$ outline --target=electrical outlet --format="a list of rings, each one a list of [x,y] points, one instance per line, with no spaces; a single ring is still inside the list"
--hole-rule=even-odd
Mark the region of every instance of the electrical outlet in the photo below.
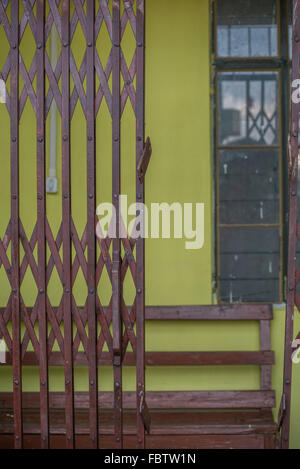
[[[58,182],[57,178],[53,177],[48,177],[46,183],[46,192],[49,193],[57,193],[58,189]]]

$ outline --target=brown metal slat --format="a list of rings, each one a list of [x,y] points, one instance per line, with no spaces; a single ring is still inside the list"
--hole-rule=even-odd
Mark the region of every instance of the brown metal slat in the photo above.
[[[297,199],[298,189],[298,124],[299,113],[300,105],[291,101],[291,116],[289,168],[289,200],[288,253],[287,280],[286,322],[285,327],[284,371],[283,378],[283,400],[285,403],[285,408],[282,420],[281,447],[284,449],[289,449],[290,427],[291,395],[292,367],[292,361],[291,357],[293,352],[292,346],[294,329],[294,316],[296,287],[295,283],[296,257],[297,207],[298,203]],[[300,79],[299,75],[300,41],[299,43],[300,31],[300,7],[299,0],[293,0],[292,55],[292,80]]]
[[[143,417],[140,411],[142,407],[145,396],[145,243],[143,237],[139,237],[136,241],[136,342],[137,340],[136,353],[137,367],[136,376],[137,396],[136,394],[137,417],[137,448],[142,450],[145,446],[145,430]],[[144,203],[145,199],[144,181],[140,181],[138,170],[139,166],[140,158],[144,151],[145,131],[145,32],[145,0],[137,0],[136,9],[136,18],[137,22],[136,31],[136,54],[137,58],[136,67],[136,199],[137,203]]]
[[[97,352],[97,330],[96,307],[96,288],[95,281],[96,259],[95,221],[96,205],[96,181],[95,177],[96,171],[95,142],[95,121],[94,117],[95,113],[94,107],[95,85],[95,68],[94,59],[95,55],[94,46],[94,26],[95,4],[94,0],[90,0],[87,4],[87,30],[86,34],[87,46],[87,75],[86,79],[87,91],[86,109],[87,127],[87,234],[88,256],[87,266],[88,300],[88,330],[89,386],[89,419],[91,448],[98,449],[98,397],[97,399],[98,387]]]
[[[66,449],[73,449],[75,444],[74,433],[74,381],[73,358],[72,346],[73,340],[72,307],[71,290],[72,289],[71,276],[71,202],[70,147],[70,25],[69,21],[70,13],[70,0],[62,0],[61,9],[62,51],[62,74],[61,78],[62,86],[62,185],[62,205],[63,227],[63,307],[64,333],[65,387],[65,409],[66,431]]]
[[[40,413],[41,435],[41,449],[49,449],[49,421],[48,370],[47,339],[47,320],[46,297],[46,224],[45,220],[46,216],[45,185],[45,101],[44,97],[45,91],[45,78],[44,74],[45,64],[44,33],[45,15],[44,3],[40,0],[37,3],[37,21],[36,32],[37,50],[36,54],[37,72],[36,118],[37,120],[37,237],[38,259],[38,310],[39,332],[40,356],[39,364],[40,370]]]
[[[14,421],[14,447],[17,449],[22,449],[23,443],[22,400],[21,339],[21,322],[20,299],[20,273],[19,264],[20,260],[19,243],[19,129],[18,125],[19,105],[19,0],[12,0],[11,5],[11,26],[10,43],[11,49],[10,53],[11,67],[11,89],[10,108],[11,142],[11,230],[12,228],[11,243],[12,273],[11,279],[12,293],[12,333],[13,341],[12,345],[13,359],[13,399]]]
[[[112,145],[112,190],[113,204],[116,216],[115,222],[116,226],[115,235],[113,242],[112,269],[112,311],[113,333],[113,361],[114,377],[115,439],[115,448],[122,448],[123,444],[123,422],[122,399],[122,365],[121,348],[122,332],[121,309],[121,280],[120,276],[121,262],[121,250],[120,235],[119,212],[120,178],[120,117],[121,119],[120,75],[120,0],[113,0],[112,7],[112,45],[113,49],[112,54]]]

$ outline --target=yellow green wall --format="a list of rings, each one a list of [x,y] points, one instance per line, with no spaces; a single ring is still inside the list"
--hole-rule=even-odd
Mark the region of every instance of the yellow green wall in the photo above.
[[[185,251],[184,240],[148,240],[146,244],[146,263],[147,305],[212,304],[213,242],[213,198],[210,111],[210,23],[209,0],[147,0],[146,74],[146,133],[152,137],[153,154],[147,175],[146,202],[205,202],[205,243],[203,249],[196,251]],[[156,322],[147,325],[147,350],[254,350],[259,348],[258,324],[250,323],[179,323]],[[148,390],[254,389],[259,387],[259,372],[257,368],[230,367],[202,368],[177,367],[165,369],[147,369],[147,386]],[[36,121],[31,105],[28,100],[20,124],[20,162],[21,216],[27,235],[31,235],[36,219],[35,132]],[[77,104],[72,123],[72,213],[78,232],[82,234],[86,218],[85,121],[80,104]],[[103,101],[97,120],[97,176],[98,186],[97,203],[111,200],[111,122],[107,107]],[[132,110],[127,102],[122,122],[122,194],[128,194],[129,201],[134,201],[135,128]],[[0,142],[1,154],[0,189],[0,235],[2,239],[9,219],[9,118],[4,105],[0,105]],[[276,354],[276,364],[273,368],[273,382],[278,404],[281,396],[283,360],[284,310],[283,306],[274,308],[274,319],[272,323],[272,346]],[[297,392],[300,388],[300,365],[294,367],[292,423],[292,446],[300,449],[300,404],[297,400]],[[59,195],[47,195],[47,215],[55,236],[61,221],[61,185]],[[34,305],[37,291],[29,270],[22,285],[22,294],[27,305]],[[39,390],[38,371],[31,368],[23,368],[24,391]],[[28,28],[21,45],[21,53],[28,68],[34,52],[34,41]],[[55,270],[48,291],[52,304],[58,305],[63,290]],[[52,368],[50,374],[51,391],[64,389],[63,369]],[[79,28],[75,35],[72,48],[77,64],[83,57],[83,34]],[[79,306],[85,303],[86,291],[81,271],[74,287],[74,295]],[[112,370],[100,368],[99,373],[99,385],[102,390],[112,389]],[[5,305],[9,295],[9,286],[2,266],[0,270],[0,304]],[[97,46],[101,59],[107,59],[109,51],[109,39],[105,30],[98,39]],[[3,366],[0,371],[0,391],[11,390],[11,369]],[[76,390],[86,390],[88,383],[87,369],[76,368]],[[134,43],[130,28],[125,34],[123,47],[128,59],[132,58]],[[111,291],[107,276],[100,284],[99,292],[104,305],[108,302]],[[124,371],[124,390],[134,389],[135,382],[134,369]],[[0,27],[0,70],[8,50],[2,27]],[[126,299],[129,304],[133,296],[132,282],[128,276],[125,291]],[[60,168],[60,134],[58,130],[58,167]],[[300,321],[297,312],[296,325],[299,331]],[[47,133],[50,126],[47,119]]]

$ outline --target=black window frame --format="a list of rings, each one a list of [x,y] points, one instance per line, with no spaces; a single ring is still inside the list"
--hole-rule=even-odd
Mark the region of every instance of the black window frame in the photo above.
[[[212,62],[212,86],[214,90],[212,94],[212,136],[214,180],[214,212],[215,256],[213,285],[214,294],[217,298],[217,303],[230,303],[220,300],[220,286],[219,282],[220,274],[220,226],[218,218],[218,204],[219,176],[217,172],[218,145],[217,124],[217,90],[218,86],[217,77],[218,72],[251,70],[252,71],[273,71],[279,73],[280,129],[280,174],[281,198],[280,231],[280,267],[279,290],[279,304],[285,300],[285,291],[287,264],[288,215],[288,202],[286,194],[288,193],[288,157],[287,153],[289,125],[290,93],[290,78],[291,60],[289,56],[289,4],[290,0],[277,0],[278,36],[278,57],[239,57],[217,57],[217,17],[216,12],[217,2],[223,0],[211,0],[211,10],[212,26],[211,30]],[[256,302],[252,303],[265,303],[265,301]]]

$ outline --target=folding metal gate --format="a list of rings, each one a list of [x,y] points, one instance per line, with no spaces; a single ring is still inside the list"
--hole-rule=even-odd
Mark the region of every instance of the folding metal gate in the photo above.
[[[294,342],[294,311],[297,309],[300,313],[300,293],[297,287],[300,281],[300,266],[296,267],[296,247],[297,237],[300,241],[300,225],[297,221],[298,193],[298,175],[299,141],[299,118],[300,104],[297,99],[291,99],[291,115],[290,128],[289,151],[289,227],[288,250],[287,291],[286,318],[285,343],[284,373],[283,376],[283,392],[278,419],[278,424],[281,429],[281,447],[286,450],[289,446],[290,430],[291,396],[292,370],[292,357],[299,347],[300,343],[300,332]],[[297,91],[294,87],[299,88],[300,70],[299,66],[300,56],[300,4],[299,0],[293,0],[293,25],[292,42],[293,46],[292,53],[292,92]]]
[[[136,119],[136,166],[136,201],[141,204],[144,200],[144,176],[151,152],[150,142],[144,143],[144,100],[145,0],[112,0],[112,9],[109,0],[73,0],[74,10],[70,17],[70,0],[23,0],[24,15],[20,16],[19,0],[10,0],[10,14],[4,2],[0,2],[0,19],[11,47],[0,77],[6,82],[7,94],[6,106],[10,116],[11,134],[11,217],[5,236],[0,242],[0,265],[4,265],[11,288],[11,293],[5,311],[0,316],[0,332],[6,343],[13,366],[14,439],[16,448],[23,448],[22,390],[22,363],[31,340],[40,371],[40,407],[41,447],[49,448],[49,361],[56,339],[63,356],[65,383],[65,428],[67,449],[75,447],[74,411],[74,366],[79,348],[82,343],[89,370],[89,429],[91,447],[98,448],[98,438],[98,365],[103,356],[114,368],[114,435],[116,448],[121,448],[123,435],[122,414],[122,363],[127,347],[131,345],[136,366],[136,393],[137,447],[142,449],[145,444],[145,426],[149,426],[149,417],[145,400],[145,344],[144,321],[145,300],[144,259],[144,238],[120,237],[120,217],[116,217],[116,238],[99,239],[96,235],[96,143],[95,121],[101,102],[105,98],[112,120],[112,199],[114,207],[119,215],[121,118],[127,99],[131,103]],[[27,98],[31,101],[36,117],[37,220],[30,240],[26,235],[19,212],[19,123]],[[46,216],[45,175],[45,120],[54,99],[61,117],[62,173],[62,222],[55,240]],[[71,173],[70,124],[78,99],[82,106],[86,121],[87,215],[86,226],[81,240],[73,222],[71,210]],[[23,300],[20,289],[27,268],[31,269],[39,294],[32,309]],[[54,309],[47,294],[47,285],[55,266],[64,290],[60,305]],[[79,23],[86,38],[84,59],[78,70],[72,53],[71,42]],[[45,46],[54,24],[61,42],[61,52],[56,67],[52,68]],[[26,27],[31,29],[36,45],[34,57],[29,69],[25,65],[20,48]],[[95,43],[102,28],[107,28],[111,42],[111,51],[106,65],[101,63]],[[127,25],[131,27],[137,43],[132,63],[127,65],[122,49],[122,38]],[[88,293],[84,308],[80,309],[73,294],[74,281],[79,268],[83,271]],[[106,269],[112,286],[112,297],[107,309],[101,303],[97,288],[104,269]],[[125,304],[122,288],[126,275],[132,275],[136,296],[130,309]],[[19,73],[24,84],[19,96]],[[24,258],[20,256],[20,241],[25,252]],[[21,336],[21,321],[25,326],[25,335]],[[70,76],[75,84],[70,94]],[[51,254],[47,263],[46,245]],[[49,87],[46,93],[45,80],[47,75]],[[96,75],[101,85],[96,90]],[[11,244],[11,262],[7,252]],[[97,259],[97,242],[101,253]],[[12,321],[12,334],[7,325]],[[33,327],[38,323],[38,335]],[[106,343],[109,352],[102,351]],[[46,2],[50,8],[46,16]],[[112,75],[112,92],[109,82]],[[125,253],[122,258],[121,244]],[[61,245],[63,250],[62,259],[60,255]],[[33,254],[37,246],[37,257]],[[72,248],[76,254],[72,259]]]

